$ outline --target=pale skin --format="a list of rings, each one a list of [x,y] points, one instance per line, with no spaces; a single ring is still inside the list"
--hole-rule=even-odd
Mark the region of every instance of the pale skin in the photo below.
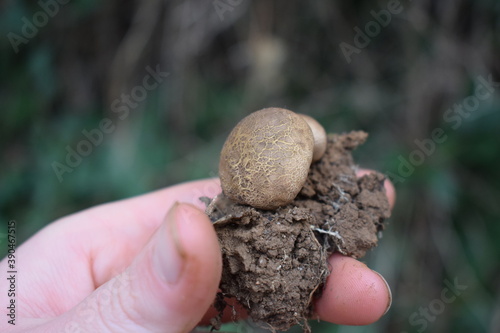
[[[50,224],[17,248],[16,326],[8,324],[6,304],[2,304],[3,318],[0,322],[0,332],[188,332],[200,324],[206,324],[213,312],[210,308],[217,291],[222,268],[220,250],[214,229],[203,211],[204,205],[197,199],[201,196],[213,197],[221,191],[218,180],[210,179],[181,184],[129,199],[101,205],[64,217]],[[338,324],[363,325],[375,322],[386,312],[391,302],[390,292],[384,279],[361,262],[335,253],[329,260],[332,269],[321,298],[315,302],[316,313],[323,320]],[[387,180],[385,187],[392,208],[396,196],[393,187]],[[4,277],[0,281],[0,290],[9,290],[8,281]],[[0,271],[7,272],[7,263],[5,258],[0,264]],[[363,170],[357,174],[370,172]]]

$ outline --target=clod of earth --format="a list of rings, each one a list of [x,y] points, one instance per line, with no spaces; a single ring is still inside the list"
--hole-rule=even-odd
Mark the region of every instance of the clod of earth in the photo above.
[[[308,173],[290,202],[278,206],[273,209],[263,209],[236,201],[225,192],[227,188],[222,183],[223,193],[212,199],[204,198],[207,204],[207,213],[214,224],[222,250],[223,270],[220,286],[221,292],[215,305],[221,312],[225,306],[224,297],[234,297],[245,307],[253,320],[273,330],[285,330],[296,324],[302,325],[308,331],[307,319],[314,315],[313,300],[321,295],[322,287],[330,272],[327,261],[330,254],[337,251],[345,255],[360,258],[370,249],[377,245],[377,236],[384,228],[383,221],[391,215],[384,187],[385,176],[376,172],[358,178],[351,151],[366,140],[368,134],[358,131],[339,135],[330,133],[324,154],[319,160],[307,166]],[[283,154],[279,154],[280,146],[271,146],[275,151],[272,156],[283,156],[281,168],[286,180],[287,173],[282,170],[295,170],[296,166],[286,166],[287,163],[297,163],[289,155],[290,148]],[[300,136],[307,135],[305,146],[312,150],[310,132],[302,128],[298,133],[287,132],[288,137],[293,137],[300,141]],[[243,135],[239,133],[239,145],[243,147],[249,142],[255,142],[256,128]],[[280,138],[290,118],[272,121]],[[252,169],[253,176],[247,182],[259,181],[268,175],[260,173],[265,169]],[[241,158],[228,158],[223,149],[221,164],[241,163]],[[249,163],[264,153],[256,154],[246,154]],[[213,320],[214,327],[220,326],[220,315]],[[268,163],[278,163],[280,160],[266,158]],[[274,141],[272,132],[265,133]],[[311,163],[312,154],[305,159]],[[228,181],[223,178],[221,169],[221,182]],[[280,187],[281,192],[291,192]]]

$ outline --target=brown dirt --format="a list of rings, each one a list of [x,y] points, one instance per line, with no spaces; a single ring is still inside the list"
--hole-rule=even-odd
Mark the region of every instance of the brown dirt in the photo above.
[[[357,179],[351,151],[366,140],[367,134],[363,132],[351,132],[343,135],[329,135],[327,151],[320,161],[312,164],[304,187],[292,203],[273,211],[265,211],[234,203],[221,194],[212,200],[207,200],[207,213],[213,222],[220,241],[223,258],[223,270],[220,288],[222,292],[215,304],[220,310],[224,308],[223,297],[235,297],[248,311],[253,320],[274,330],[285,330],[296,324],[301,324],[308,331],[307,319],[313,314],[312,299],[318,296],[329,273],[327,258],[334,251],[356,258],[364,256],[366,251],[377,245],[377,235],[384,228],[383,221],[391,215],[383,184],[386,177],[377,172]],[[218,326],[217,317],[213,323]]]

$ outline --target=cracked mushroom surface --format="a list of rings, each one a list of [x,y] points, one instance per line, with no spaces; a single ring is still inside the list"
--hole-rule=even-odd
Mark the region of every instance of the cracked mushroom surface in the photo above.
[[[223,193],[232,200],[239,203],[262,209],[274,209],[289,203],[296,197],[305,182],[313,156],[314,140],[312,132],[306,121],[300,116],[289,110],[278,108],[267,108],[251,114],[238,123],[228,137],[222,149],[219,166],[219,172]]]

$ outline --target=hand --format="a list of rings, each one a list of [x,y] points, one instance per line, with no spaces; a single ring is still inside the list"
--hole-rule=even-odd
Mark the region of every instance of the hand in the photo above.
[[[213,197],[221,191],[217,180],[211,179],[182,184],[133,198],[98,206],[63,218],[47,226],[17,249],[16,326],[10,325],[5,314],[0,324],[0,332],[32,331],[41,332],[188,332],[204,319],[211,317],[207,312],[216,294],[221,273],[221,255],[216,235],[209,220],[202,210],[205,206],[197,199],[202,196]],[[390,290],[381,276],[354,259],[335,254],[329,259],[333,270],[329,277],[322,296],[316,303],[317,314],[324,320],[340,324],[363,325],[377,321],[391,304]],[[386,187],[391,206],[394,202],[394,188],[386,181]],[[6,278],[0,280],[0,291],[9,290]],[[5,257],[0,266],[2,272],[8,271]]]

